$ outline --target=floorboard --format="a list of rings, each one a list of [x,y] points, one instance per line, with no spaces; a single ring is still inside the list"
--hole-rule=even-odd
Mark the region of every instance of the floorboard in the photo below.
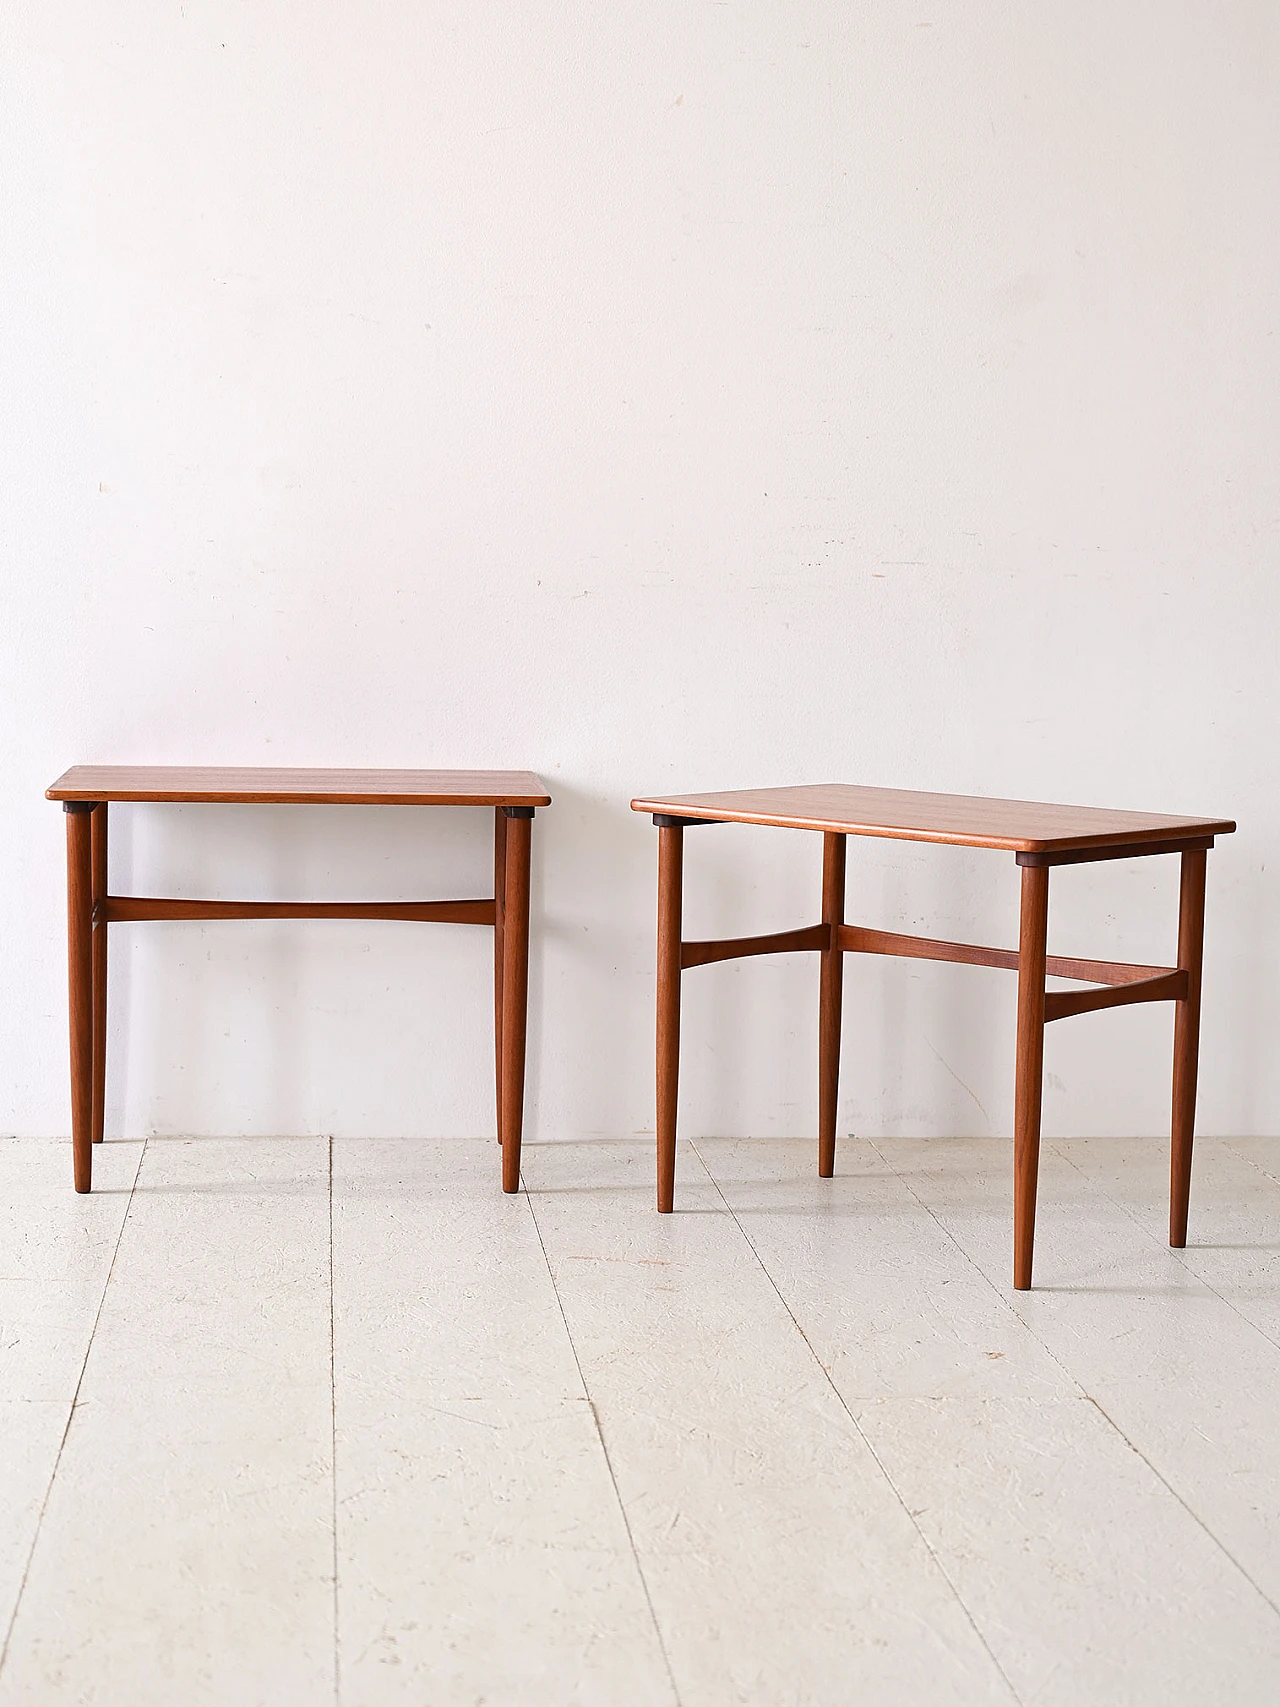
[[[1042,1213],[1072,1257],[1041,1257],[1038,1279],[1059,1290],[1014,1295],[1008,1283],[1008,1145],[985,1140],[845,1142],[835,1181],[821,1181],[793,1144],[705,1142],[698,1146],[755,1249],[842,1393],[1022,1700],[1046,1707],[1089,1701],[1266,1701],[1280,1672],[1280,1621],[1230,1554],[1100,1409],[1116,1385],[1093,1377],[1127,1359],[1166,1439],[1185,1429],[1197,1411],[1168,1361],[1173,1340],[1189,1332],[1196,1390],[1221,1362],[1240,1376],[1240,1320],[1171,1259],[1059,1156],[1047,1157]],[[1118,1321],[1105,1304],[1109,1272],[1117,1278],[1120,1317],[1143,1314],[1143,1351],[1115,1338],[1110,1361],[1096,1344]],[[974,1255],[949,1230],[952,1200],[960,1222],[983,1230]],[[1256,1408],[1250,1418],[1253,1439],[1274,1438],[1273,1424]],[[1054,1260],[1076,1263],[1090,1289],[1070,1285]],[[1240,1493],[1221,1486],[1214,1510],[1224,1517]],[[1084,1355],[1075,1340],[1085,1318],[1095,1321]]]
[[[11,1625],[64,1438],[121,1231],[142,1147],[140,1143],[101,1146],[97,1169],[99,1190],[88,1196],[72,1192],[70,1142],[0,1139],[0,1443],[0,1655]]]
[[[539,1146],[526,1166],[532,1202],[588,1388],[597,1411],[683,1702],[712,1707],[751,1703],[1009,1702],[1013,1696],[950,1585],[691,1148],[680,1146],[679,1214],[661,1218],[652,1211],[652,1157],[648,1144]]]
[[[334,1141],[334,1245],[340,1676],[345,1704],[518,1702],[533,1707],[596,1703],[666,1707],[674,1698],[667,1665],[527,1197],[498,1191],[498,1150],[489,1141]]]
[[[1035,1291],[1010,1289],[1010,1145],[992,1140],[843,1140],[834,1181],[818,1181],[812,1140],[681,1143],[675,1216],[656,1215],[649,1140],[527,1145],[524,1193],[502,1195],[494,1142],[312,1139],[108,1142],[89,1198],[71,1192],[67,1143],[0,1140],[0,1627],[0,1706],[337,1703],[337,1707],[834,1707],[986,1707],[1189,1707],[1210,1701],[1271,1707],[1280,1684],[1280,1140],[1200,1141],[1187,1251],[1166,1247],[1167,1145],[1153,1141],[1071,1140],[1044,1145]]]
[[[333,1699],[331,1403],[329,1348],[327,1142],[319,1139],[152,1141],[146,1147],[0,1678],[0,1704],[69,1702],[157,1707],[328,1701]]]

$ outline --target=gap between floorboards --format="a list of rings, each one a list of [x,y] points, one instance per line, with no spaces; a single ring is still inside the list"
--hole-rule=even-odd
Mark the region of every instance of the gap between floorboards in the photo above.
[[[132,1207],[138,1180],[146,1154],[148,1139],[144,1136],[130,1183],[128,1198],[99,1298],[62,1433],[45,1489],[10,1617],[0,1649],[0,1679],[9,1656],[13,1637],[52,1492],[67,1444],[94,1341]]]
[[[613,1464],[604,1435],[596,1402],[589,1388],[538,1221],[532,1195],[522,1173],[520,1185],[539,1243],[583,1392],[588,1404],[642,1590],[649,1613],[654,1633],[670,1684],[675,1707],[683,1707],[671,1661],[658,1619],[651,1592],[635,1542],[629,1517],[620,1493]]]
[[[858,1421],[790,1306],[751,1238],[729,1202],[694,1141],[690,1141],[690,1147],[752,1255],[783,1307],[822,1376],[907,1518],[929,1557],[946,1583],[978,1641],[1018,1707],[1025,1706],[952,1578],[925,1534],[888,1470]]]

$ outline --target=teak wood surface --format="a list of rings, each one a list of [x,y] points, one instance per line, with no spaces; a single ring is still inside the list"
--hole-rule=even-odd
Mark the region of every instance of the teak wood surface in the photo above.
[[[828,784],[634,799],[632,809],[653,814],[659,837],[657,1015],[657,1201],[663,1213],[673,1209],[677,1117],[681,972],[744,956],[811,950],[821,953],[819,1004],[819,1175],[829,1178],[834,1170],[844,954],[866,953],[935,959],[1018,971],[1014,1128],[1014,1287],[1023,1291],[1031,1286],[1042,1103],[1044,1027],[1055,1020],[1112,1007],[1169,999],[1175,1006],[1169,1243],[1180,1248],[1186,1243],[1197,1073],[1206,855],[1215,837],[1237,827],[1227,820]],[[856,926],[845,922],[846,837],[851,834],[1013,851],[1021,871],[1020,938],[1017,950],[957,943]],[[737,822],[822,832],[822,923],[764,935],[708,941],[685,941],[682,936],[683,837],[686,827]],[[1053,865],[1179,853],[1181,868],[1177,966],[1169,967],[1051,956],[1047,952],[1049,877]],[[1067,993],[1046,991],[1049,975],[1084,982],[1091,987]]]
[[[102,1140],[105,1098],[108,926],[146,920],[353,919],[473,924],[494,929],[495,1091],[504,1191],[519,1189],[526,1050],[531,830],[536,808],[551,802],[543,782],[531,772],[225,769],[158,767],[73,767],[48,788],[47,798],[63,802],[67,833],[69,1013],[74,1184],[78,1193],[92,1190],[92,1144]],[[113,802],[456,806],[490,807],[494,816],[494,895],[475,899],[395,902],[254,902],[112,896],[108,886],[108,803]]]
[[[546,806],[551,800],[537,775],[523,771],[376,770],[134,766],[74,766],[47,789],[49,800],[104,802],[399,805]]]
[[[631,804],[636,811],[716,822],[735,822],[1036,853],[1185,840],[1229,833],[1236,828],[1232,821],[958,795],[928,793],[838,784],[820,784],[634,799]]]

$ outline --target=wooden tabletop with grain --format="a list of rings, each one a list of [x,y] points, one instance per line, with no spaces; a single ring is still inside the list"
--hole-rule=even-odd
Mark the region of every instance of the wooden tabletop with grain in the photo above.
[[[1037,853],[1208,837],[1234,832],[1236,824],[1231,820],[993,798],[830,783],[636,798],[631,802],[633,811],[722,822],[736,822]]]
[[[378,805],[546,806],[551,798],[541,778],[529,771],[130,766],[74,766],[45,791],[48,799],[66,802],[276,803]]]

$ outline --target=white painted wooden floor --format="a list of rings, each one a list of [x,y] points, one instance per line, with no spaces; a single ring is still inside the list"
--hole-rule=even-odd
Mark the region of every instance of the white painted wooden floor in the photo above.
[[[1027,1707],[1280,1702],[1280,1140],[1200,1143],[1189,1250],[1164,1246],[1166,1146],[1148,1141],[1049,1143],[1043,1161],[1036,1292],[1010,1291],[1009,1145],[990,1141],[844,1141],[834,1183],[815,1179],[813,1142],[710,1141],[681,1145],[676,1216],[655,1215],[648,1143],[570,1143],[526,1148],[526,1196],[501,1197],[493,1141],[115,1141],[98,1151],[95,1195],[74,1196],[66,1143],[0,1141],[0,1704],[54,1703],[522,1707],[1022,1703]]]

